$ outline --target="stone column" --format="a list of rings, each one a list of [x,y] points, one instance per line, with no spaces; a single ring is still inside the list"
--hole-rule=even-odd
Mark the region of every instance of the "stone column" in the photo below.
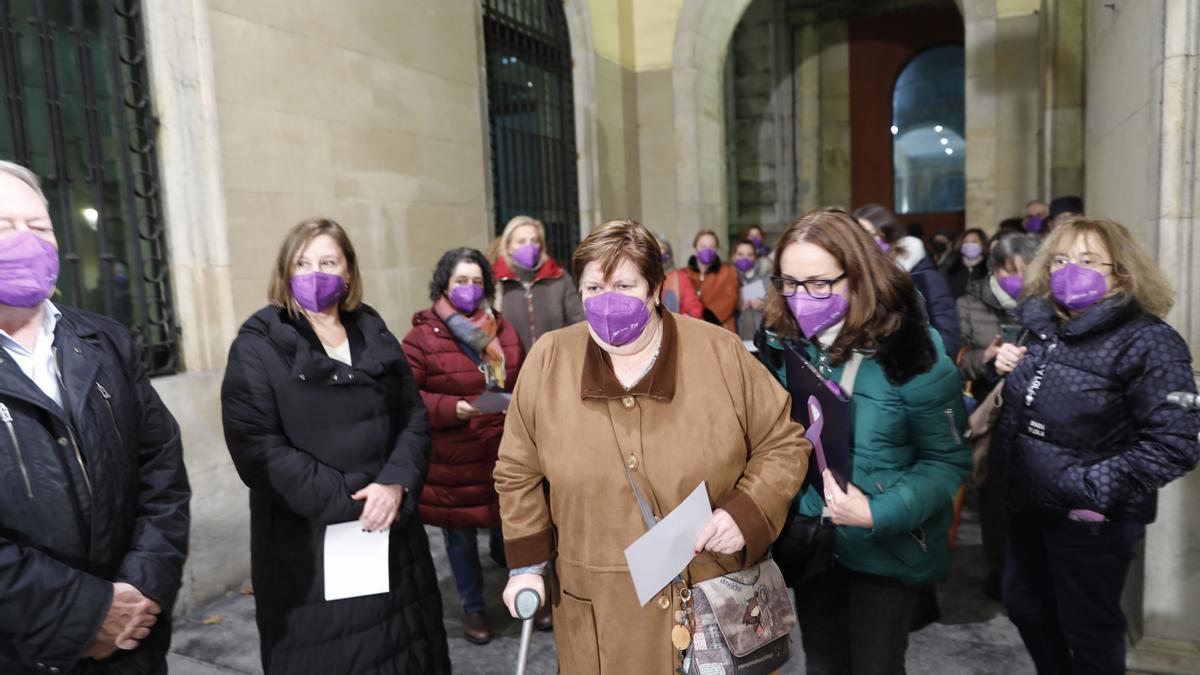
[[[1176,291],[1176,305],[1168,319],[1190,343],[1194,358],[1200,345],[1200,221],[1200,54],[1200,0],[1155,0],[1155,29],[1158,37],[1153,41],[1152,100],[1157,102],[1149,147],[1151,170],[1157,173],[1148,230],[1156,232],[1158,262]],[[1134,670],[1158,673],[1200,673],[1200,518],[1200,472],[1195,472],[1160,491],[1158,519],[1148,530],[1145,547],[1141,604],[1141,631],[1135,634],[1128,666]]]
[[[1085,0],[1043,0],[1042,9],[1043,127],[1042,165],[1041,169],[1042,191],[1046,200],[1065,195],[1084,195],[1084,139],[1085,81]]]

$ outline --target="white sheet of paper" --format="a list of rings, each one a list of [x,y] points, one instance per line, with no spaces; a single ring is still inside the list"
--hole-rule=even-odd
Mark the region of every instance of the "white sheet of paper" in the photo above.
[[[746,284],[741,287],[741,300],[746,301],[766,298],[766,287],[761,278],[753,282]]]
[[[326,601],[385,593],[390,590],[389,563],[389,547],[390,531],[374,532],[364,532],[358,520],[326,526],[324,542],[324,597]]]
[[[747,349],[751,353],[756,353],[759,351],[752,340],[743,340],[743,343]]]
[[[511,400],[511,394],[504,392],[487,391],[471,404],[485,414],[502,412],[506,410]]]
[[[675,509],[624,551],[640,604],[644,605],[684,569],[694,557],[694,545],[697,536],[711,518],[712,512],[705,484],[701,482],[695,490]]]

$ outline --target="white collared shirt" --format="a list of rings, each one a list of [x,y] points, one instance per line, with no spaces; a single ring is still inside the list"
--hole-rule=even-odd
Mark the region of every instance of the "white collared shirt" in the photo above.
[[[32,351],[4,331],[0,329],[0,345],[42,392],[62,407],[62,399],[58,371],[53,348],[54,332],[62,313],[48,299],[43,302],[43,320]]]

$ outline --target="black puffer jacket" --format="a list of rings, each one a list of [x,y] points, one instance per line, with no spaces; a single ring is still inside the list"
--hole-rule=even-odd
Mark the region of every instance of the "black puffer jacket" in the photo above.
[[[426,536],[416,512],[428,466],[430,446],[427,414],[399,343],[373,309],[365,307],[343,314],[354,366],[348,366],[328,357],[305,319],[292,319],[274,307],[263,308],[245,323],[232,346],[221,394],[225,437],[236,468],[250,491],[252,571],[264,669],[269,673],[305,673],[416,674],[450,672],[438,584]],[[323,538],[325,525],[358,520],[363,506],[349,495],[372,482],[406,487],[401,519],[391,529],[389,558],[391,593],[324,602]]]
[[[54,342],[62,378],[65,412],[30,380],[4,350],[0,350],[0,673],[7,675],[55,672],[133,674],[157,672],[164,667],[171,636],[171,612],[180,584],[187,549],[190,494],[177,424],[152,388],[129,332],[113,320],[61,305]],[[163,607],[159,622],[136,651],[120,651],[104,662],[78,660],[81,653],[91,644],[111,602],[113,581],[127,581]]]
[[[1048,300],[1035,297],[1017,308],[1018,319],[1030,332],[1027,355],[1005,382],[1003,411],[992,437],[990,457],[992,471],[1008,509],[1017,515],[1063,517],[1071,509],[1092,509],[1114,519],[1149,523],[1155,519],[1156,490],[1194,468],[1200,459],[1200,415],[1174,407],[1165,401],[1169,391],[1195,392],[1190,353],[1182,337],[1166,323],[1142,310],[1139,305],[1118,296],[1104,300],[1068,321],[1059,320]]]

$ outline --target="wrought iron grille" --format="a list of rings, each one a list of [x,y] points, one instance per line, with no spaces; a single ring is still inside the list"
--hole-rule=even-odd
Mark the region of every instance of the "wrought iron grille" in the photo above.
[[[565,263],[579,240],[579,214],[570,44],[562,0],[483,0],[489,122],[496,233],[500,233],[509,219],[522,213],[540,219],[546,227],[548,254]]]
[[[5,103],[0,109],[0,156],[31,167],[43,180],[63,264],[54,300],[106,314],[129,326],[140,345],[144,362],[151,375],[177,371],[178,330],[172,306],[156,150],[157,120],[152,109],[140,2],[136,0],[0,0],[0,55]]]

